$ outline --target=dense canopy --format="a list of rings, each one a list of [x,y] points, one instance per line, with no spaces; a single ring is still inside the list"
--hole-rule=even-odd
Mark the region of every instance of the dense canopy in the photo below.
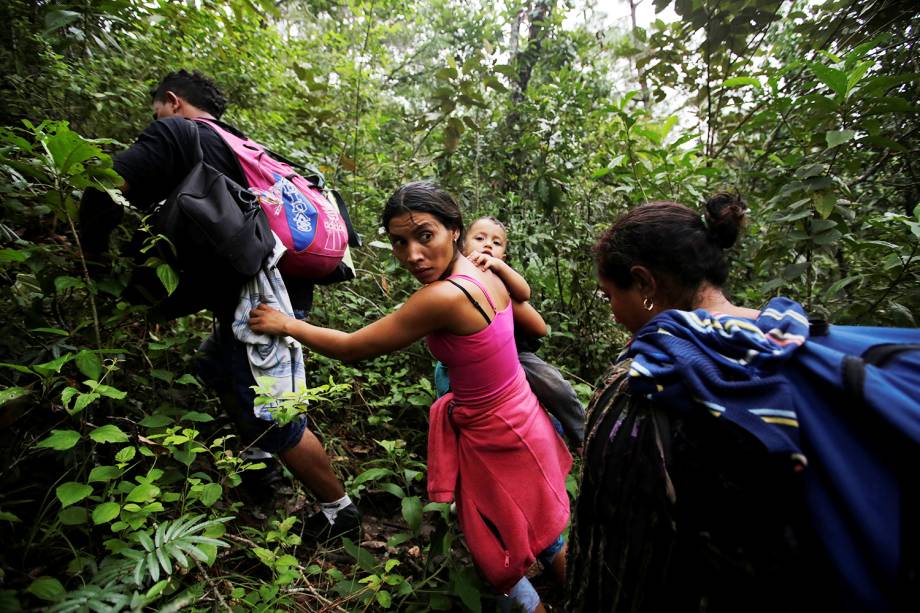
[[[132,263],[115,248],[104,266],[82,258],[76,223],[81,192],[92,185],[119,195],[110,158],[150,122],[150,90],[166,72],[182,68],[201,70],[219,83],[230,102],[225,119],[273,150],[318,170],[344,194],[365,246],[354,250],[357,280],[318,288],[312,320],[350,331],[398,307],[417,286],[392,257],[379,228],[381,207],[394,188],[408,180],[433,179],[456,195],[468,220],[494,214],[509,227],[510,262],[532,285],[532,302],[552,329],[540,353],[566,373],[584,400],[627,337],[598,296],[590,246],[617,214],[645,201],[674,200],[697,208],[715,191],[738,192],[749,205],[751,222],[733,255],[728,290],[737,302],[755,307],[780,294],[795,298],[812,314],[840,323],[915,326],[920,307],[920,114],[920,19],[911,0],[656,0],[609,2],[606,8],[624,17],[605,19],[596,2],[428,0],[93,0],[86,2],[9,0],[0,7],[0,209],[0,282],[5,290],[0,322],[0,609],[101,610],[245,608],[479,610],[487,591],[469,564],[447,505],[426,503],[424,490],[426,411],[433,399],[432,359],[423,346],[348,367],[313,354],[308,360],[313,401],[307,410],[349,491],[368,515],[367,541],[319,551],[299,538],[296,525],[309,501],[287,480],[271,495],[253,498],[237,487],[260,463],[242,456],[214,397],[196,378],[193,352],[212,327],[207,313],[158,324],[121,299]],[[170,292],[182,281],[168,265],[154,257],[146,261]],[[145,219],[131,211],[115,235],[120,246]]]

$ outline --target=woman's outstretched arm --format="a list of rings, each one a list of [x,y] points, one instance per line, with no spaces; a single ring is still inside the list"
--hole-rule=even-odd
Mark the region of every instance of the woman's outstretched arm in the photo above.
[[[359,330],[350,333],[314,325],[289,317],[266,305],[261,305],[251,311],[249,325],[254,332],[277,336],[291,336],[318,353],[346,362],[353,362],[386,354],[405,347],[431,333],[449,326],[457,309],[453,308],[457,295],[442,283],[435,283],[417,291],[397,310]]]

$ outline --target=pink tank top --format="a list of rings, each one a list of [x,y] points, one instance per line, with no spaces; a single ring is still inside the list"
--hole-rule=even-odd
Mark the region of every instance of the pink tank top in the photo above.
[[[426,339],[429,349],[434,356],[448,367],[452,391],[456,402],[467,407],[490,407],[500,400],[525,376],[519,360],[514,339],[513,316],[510,300],[508,306],[495,314],[491,321],[484,329],[469,335],[457,335],[445,333],[430,334]],[[480,288],[494,311],[496,307],[489,293],[482,283],[467,275],[457,274],[447,278],[462,278],[470,281]]]
[[[432,501],[445,502],[456,500],[460,525],[475,562],[489,582],[505,593],[524,575],[536,556],[558,538],[569,518],[569,501],[564,484],[573,461],[528,384],[519,361],[513,337],[513,312],[510,303],[483,329],[471,335],[432,334],[426,339],[433,354],[448,366],[452,391],[435,402],[430,411],[428,447],[428,493]],[[476,280],[464,276],[481,289],[494,310],[494,304],[487,290]]]

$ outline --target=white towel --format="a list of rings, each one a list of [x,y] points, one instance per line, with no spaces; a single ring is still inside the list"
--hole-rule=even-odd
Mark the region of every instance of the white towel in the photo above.
[[[256,333],[251,330],[248,323],[251,310],[263,302],[289,316],[294,316],[287,290],[277,268],[277,264],[286,249],[276,235],[275,249],[261,270],[243,286],[240,301],[235,311],[232,327],[234,336],[245,344],[252,373],[256,380],[265,377],[272,378],[271,393],[274,402],[253,406],[254,414],[260,419],[273,420],[271,409],[276,408],[286,392],[297,392],[306,388],[305,368],[302,348],[298,341],[289,336],[277,337]]]

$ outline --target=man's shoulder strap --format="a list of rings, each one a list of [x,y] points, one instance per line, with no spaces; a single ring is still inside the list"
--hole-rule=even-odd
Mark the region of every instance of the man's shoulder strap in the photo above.
[[[270,156],[276,160],[285,164],[299,171],[302,177],[308,181],[311,185],[319,189],[324,189],[325,185],[325,181],[323,175],[316,169],[296,162],[274,151],[263,145],[258,145]],[[251,142],[252,142],[246,135],[227,124],[222,124],[219,120],[203,117],[199,117],[191,120],[200,125],[205,125],[220,135],[223,132],[233,133],[226,128],[231,128],[238,133],[233,135]]]

